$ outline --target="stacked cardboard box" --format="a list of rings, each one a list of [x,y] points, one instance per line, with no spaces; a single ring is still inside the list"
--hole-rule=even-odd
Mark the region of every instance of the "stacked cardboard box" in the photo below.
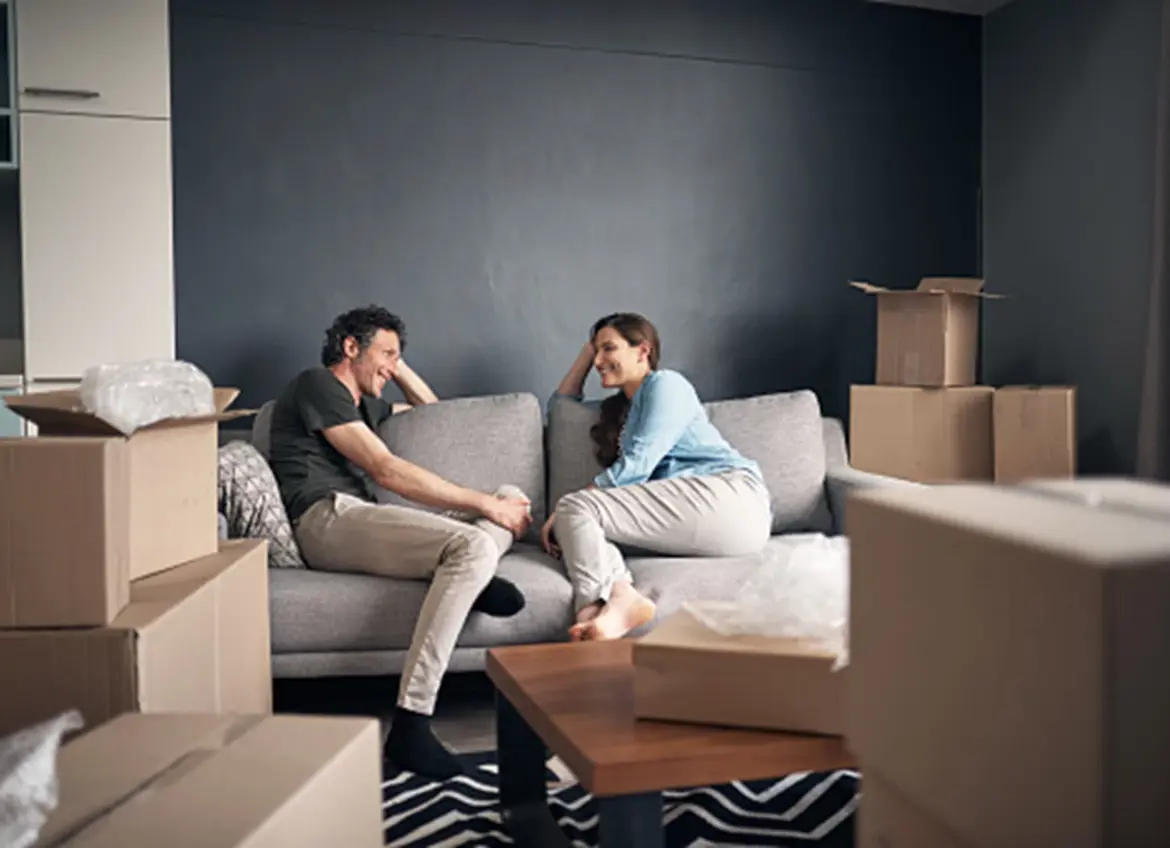
[[[866,848],[1012,848],[1164,845],[1170,825],[1170,682],[1165,673],[1170,654],[1170,487],[1135,481],[1078,479],[1037,482],[1019,486],[966,485],[857,494],[848,502],[846,530],[851,540],[851,645],[846,714],[847,742],[861,765],[863,788],[857,844]]]
[[[925,483],[996,480],[1010,482],[1031,477],[1072,476],[1075,470],[1075,390],[1067,387],[1016,387],[1000,390],[976,384],[981,301],[1000,297],[983,291],[984,280],[975,278],[924,278],[914,290],[891,290],[860,282],[850,284],[877,299],[876,384],[851,387],[850,446],[852,464],[859,469]]]
[[[39,437],[0,439],[0,692],[0,736],[76,707],[91,728],[125,712],[270,712],[271,698],[266,542],[219,543],[217,523],[217,422],[250,413],[229,411],[235,390],[216,391],[217,414],[164,421],[126,436],[85,411],[75,390],[8,398],[8,407],[38,426]]]

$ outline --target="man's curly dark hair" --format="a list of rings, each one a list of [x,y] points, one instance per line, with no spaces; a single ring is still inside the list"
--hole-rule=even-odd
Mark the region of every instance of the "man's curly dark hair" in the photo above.
[[[366,350],[379,330],[393,331],[399,336],[401,349],[405,348],[406,341],[405,326],[400,317],[379,306],[371,305],[366,307],[353,309],[336,317],[326,332],[321,352],[321,361],[323,366],[330,367],[339,363],[344,359],[344,341],[352,336],[358,344],[360,350]]]

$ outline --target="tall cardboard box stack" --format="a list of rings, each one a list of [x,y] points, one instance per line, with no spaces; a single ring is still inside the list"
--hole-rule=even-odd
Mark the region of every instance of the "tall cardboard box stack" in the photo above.
[[[76,391],[61,391],[7,399],[8,407],[38,426],[39,437],[0,439],[0,693],[0,736],[75,707],[90,729],[124,712],[265,713],[271,711],[271,694],[266,542],[260,541],[219,542],[217,523],[217,422],[251,413],[229,410],[236,390],[218,389],[215,415],[163,421],[126,436],[85,410]]]
[[[976,384],[982,301],[1002,296],[985,292],[982,278],[924,278],[914,290],[892,290],[857,281],[850,285],[877,299],[877,341],[875,385],[852,385],[850,404],[850,463],[858,469],[924,483],[975,481],[1015,482],[1036,478],[1074,477],[1076,470],[1076,388],[1063,386],[1013,386],[998,389]]]
[[[876,385],[853,385],[850,400],[850,463],[858,469],[926,483],[994,479],[993,424],[993,388],[975,385],[979,337],[981,300],[999,297],[983,291],[984,281],[976,278],[924,278],[914,290],[891,290],[858,281],[850,284],[877,300]]]
[[[1164,846],[1170,824],[1170,614],[1170,486],[1135,481],[1082,479],[1003,486],[975,484],[854,494],[847,507],[846,530],[851,542],[850,661],[846,703],[846,737],[863,773],[857,844],[863,848],[1087,848]]]

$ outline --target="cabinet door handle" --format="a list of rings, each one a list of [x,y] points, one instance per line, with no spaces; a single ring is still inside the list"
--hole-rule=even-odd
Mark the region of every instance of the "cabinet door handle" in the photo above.
[[[89,100],[101,98],[100,92],[96,91],[77,89],[67,89],[36,87],[26,87],[22,89],[22,93],[31,97],[39,97],[80,100]]]

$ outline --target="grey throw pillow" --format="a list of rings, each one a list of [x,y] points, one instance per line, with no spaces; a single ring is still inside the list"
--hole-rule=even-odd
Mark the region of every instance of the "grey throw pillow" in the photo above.
[[[247,538],[265,539],[269,542],[268,557],[270,567],[306,567],[300,552],[272,470],[263,456],[253,445],[239,439],[225,445],[218,450],[218,490],[219,512],[226,522],[227,537],[232,539]]]
[[[528,538],[536,538],[545,515],[543,425],[539,403],[533,394],[518,393],[448,400],[416,407],[392,416],[379,427],[379,434],[393,453],[460,485],[487,492],[507,484],[519,487],[532,500],[533,526]],[[389,491],[379,490],[378,502],[418,506]]]
[[[832,532],[833,522],[825,492],[826,458],[824,428],[818,399],[812,391],[801,390],[704,404],[711,421],[726,439],[741,453],[759,464],[770,494],[774,513],[773,533],[802,532]]]

